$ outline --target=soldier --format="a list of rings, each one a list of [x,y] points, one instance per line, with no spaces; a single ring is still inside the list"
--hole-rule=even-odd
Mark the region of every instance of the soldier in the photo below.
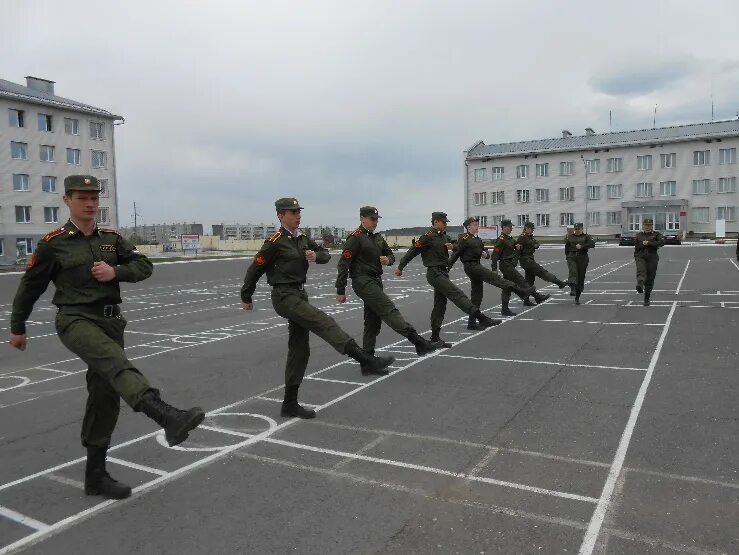
[[[665,240],[661,233],[653,231],[653,219],[645,219],[643,222],[643,230],[636,235],[634,256],[636,265],[637,277],[636,291],[641,294],[644,293],[644,306],[650,306],[650,297],[653,287],[659,261],[658,248],[664,246]]]
[[[532,289],[531,294],[538,305],[548,299],[550,295],[538,293],[534,287],[529,285],[525,278],[515,269],[518,263],[521,247],[511,236],[513,225],[511,221],[506,219],[501,221],[501,233],[496,241],[494,245],[492,257],[492,269],[497,272],[499,266],[504,278],[513,282],[521,288],[528,288]],[[510,291],[504,291],[502,295],[502,303],[501,314],[504,316],[514,316],[517,314],[509,308]]]
[[[535,225],[531,222],[526,222],[523,231],[517,240],[517,244],[521,245],[519,263],[525,271],[525,278],[528,283],[533,286],[537,277],[545,281],[556,284],[561,289],[566,287],[567,283],[561,280],[537,263],[534,258],[535,252],[539,247],[539,243],[533,236]]]
[[[484,247],[482,239],[476,236],[479,228],[479,218],[470,217],[463,222],[466,232],[459,237],[449,262],[450,270],[458,258],[462,260],[465,272],[470,279],[471,287],[470,300],[474,306],[481,306],[483,295],[483,282],[488,283],[501,289],[504,295],[507,291],[509,297],[511,291],[515,292],[523,299],[527,299],[532,291],[532,287],[525,287],[503,278],[497,273],[482,266],[480,262],[481,258],[489,258],[489,253]],[[476,319],[470,315],[467,328],[473,330],[478,329]]]
[[[88,396],[81,434],[82,444],[87,450],[84,491],[88,495],[100,495],[110,498],[121,499],[130,496],[132,488],[113,479],[106,470],[105,462],[113,431],[118,419],[121,397],[134,411],[142,412],[163,428],[170,447],[183,442],[191,431],[204,420],[204,412],[198,406],[182,412],[160,400],[159,393],[127,358],[123,350],[126,321],[120,312],[120,282],[138,282],[149,277],[153,270],[152,263],[114,230],[95,226],[100,186],[96,177],[84,175],[73,175],[64,179],[65,194],[63,199],[70,212],[69,221],[62,227],[49,233],[40,240],[23,276],[13,303],[10,342],[13,347],[24,350],[27,344],[26,323],[35,303],[52,280],[57,288],[52,301],[58,308],[55,323],[58,336],[66,347],[82,359],[88,366],[86,377]]]
[[[576,223],[572,234],[568,235],[565,241],[565,252],[569,269],[568,283],[575,294],[575,303],[580,305],[580,296],[584,289],[586,270],[589,263],[589,249],[595,247],[595,241],[587,234],[583,232],[583,223]]]
[[[302,208],[296,198],[280,198],[275,203],[277,216],[281,223],[281,229],[266,240],[247,271],[241,291],[242,308],[248,311],[253,309],[253,295],[259,279],[266,271],[268,283],[272,286],[271,300],[276,313],[288,320],[288,352],[285,370],[285,391],[281,411],[283,417],[315,418],[315,411],[305,408],[298,403],[298,391],[303,379],[310,355],[309,332],[315,333],[341,354],[345,354],[359,362],[362,374],[388,375],[387,367],[395,360],[393,356],[377,357],[365,353],[351,337],[337,325],[334,319],[310,304],[304,288],[310,263],[326,264],[330,259],[330,254],[305,235],[299,232]]]
[[[399,264],[395,274],[401,276],[404,267],[419,254],[422,254],[423,263],[427,270],[427,281],[434,289],[434,304],[431,314],[431,335],[430,340],[439,347],[450,348],[451,344],[440,339],[440,332],[446,309],[447,299],[452,301],[456,306],[480,323],[482,328],[498,325],[501,320],[493,320],[481,312],[478,306],[473,304],[467,296],[449,280],[449,256],[448,251],[453,247],[445,231],[448,221],[446,213],[442,212],[432,212],[432,227],[415,242],[405,255]]]
[[[360,226],[354,230],[347,240],[338,265],[338,276],[336,282],[337,293],[336,298],[340,303],[346,302],[346,286],[348,274],[352,279],[352,288],[364,303],[364,323],[363,350],[372,356],[375,352],[376,340],[384,320],[396,332],[405,337],[415,346],[418,355],[422,356],[435,350],[434,345],[419,335],[413,327],[405,320],[392,301],[383,290],[382,275],[383,271],[382,266],[391,266],[395,261],[394,254],[381,234],[375,232],[380,216],[376,207],[367,206],[360,208]]]

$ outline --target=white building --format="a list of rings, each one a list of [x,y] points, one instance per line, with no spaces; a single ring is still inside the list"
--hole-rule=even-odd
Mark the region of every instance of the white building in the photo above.
[[[518,227],[530,219],[537,227],[537,236],[564,236],[565,228],[582,221],[590,234],[605,237],[640,230],[643,219],[653,218],[657,230],[678,232],[685,237],[716,233],[716,220],[725,220],[726,232],[737,232],[737,150],[739,146],[739,120],[731,120],[680,126],[598,134],[588,127],[584,136],[573,136],[568,130],[559,138],[487,145],[481,140],[465,151],[465,216],[481,216],[481,225],[495,225],[507,217]]]
[[[114,123],[124,118],[101,109],[57,96],[54,91],[54,82],[34,77],[26,77],[26,86],[0,79],[0,264],[11,264],[25,259],[26,255],[34,250],[38,239],[68,221],[68,211],[62,200],[64,178],[73,174],[90,174],[99,178],[103,189],[100,196],[99,223],[114,227],[118,225],[117,202],[117,186],[115,170]]]

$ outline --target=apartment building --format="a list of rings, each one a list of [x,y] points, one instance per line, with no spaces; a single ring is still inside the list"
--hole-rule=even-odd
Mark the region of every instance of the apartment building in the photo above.
[[[164,223],[162,224],[149,224],[139,225],[135,227],[123,227],[119,230],[122,235],[127,238],[135,237],[146,243],[166,244],[173,243],[180,240],[181,235],[196,235],[201,236],[204,234],[203,225],[196,223],[174,223],[168,224]]]
[[[604,237],[639,231],[645,218],[654,219],[656,229],[690,237],[715,234],[718,219],[723,220],[728,234],[739,232],[737,221],[737,150],[739,146],[739,120],[730,120],[623,132],[599,133],[588,127],[583,135],[576,136],[565,129],[559,138],[487,145],[480,140],[464,152],[465,216],[479,216],[483,226],[497,225],[503,219],[510,219],[518,227],[531,220],[537,227],[536,235],[559,237],[576,222],[583,222],[591,234]]]
[[[55,95],[54,81],[28,76],[26,86],[0,79],[0,264],[22,263],[34,250],[39,239],[67,221],[68,211],[62,200],[64,178],[73,174],[89,174],[98,177],[102,187],[98,220],[101,225],[117,227],[118,223],[114,131],[116,123],[124,119],[105,110]]]

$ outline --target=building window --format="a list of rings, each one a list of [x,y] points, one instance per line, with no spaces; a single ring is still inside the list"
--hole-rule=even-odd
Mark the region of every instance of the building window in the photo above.
[[[40,161],[45,162],[55,162],[55,147],[48,145],[40,145]]]
[[[574,221],[574,213],[568,213],[560,213],[560,226],[573,226],[575,222]]]
[[[660,193],[659,191],[660,196],[676,196],[676,181],[665,181],[660,183]]]
[[[607,213],[608,225],[621,225],[622,221],[622,211],[612,211]]]
[[[109,224],[109,207],[99,207],[97,212],[96,221],[97,224]]]
[[[41,131],[52,132],[52,116],[47,114],[38,113],[38,130]]]
[[[16,249],[18,253],[23,256],[33,253],[34,249],[34,242],[32,238],[16,238]]]
[[[550,225],[550,214],[546,213],[547,214],[536,214],[536,226],[539,227],[549,227]]]
[[[589,212],[588,215],[588,221],[590,226],[600,226],[601,224],[601,213],[599,212]]]
[[[560,201],[575,201],[575,187],[566,187],[564,188],[559,188],[559,193]]]
[[[676,165],[676,153],[671,153],[667,154],[660,154],[661,162],[661,168],[674,168]]]
[[[486,169],[484,168],[474,169],[474,181],[476,182],[480,182],[485,180],[486,176]]]
[[[619,158],[609,158],[607,165],[607,172],[611,173],[623,171],[623,158],[617,157]]]
[[[653,190],[652,183],[637,183],[637,187],[636,196],[638,198],[647,198],[653,196]]]
[[[529,221],[529,215],[527,214],[520,214],[518,215],[517,216],[517,226],[522,227]]]
[[[637,155],[637,170],[652,170],[652,155]]]
[[[591,200],[599,200],[601,197],[601,186],[597,185],[595,186],[588,186],[588,199]]]
[[[701,179],[699,180],[693,180],[692,182],[693,190],[693,194],[699,195],[700,194],[710,194],[710,179]]]
[[[92,150],[92,168],[105,168],[107,165],[107,153],[103,151]]]
[[[24,119],[24,111],[15,109],[9,109],[9,126],[12,127],[21,128],[25,126]]]
[[[728,148],[726,149],[719,149],[719,164],[723,165],[724,164],[736,164],[736,154],[737,148]]]
[[[491,193],[491,204],[504,204],[505,202],[505,195],[504,191],[494,191],[492,192]]]
[[[65,128],[65,133],[69,135],[79,135],[79,120],[75,118],[64,118]]]
[[[709,223],[709,207],[695,207],[691,209],[692,221],[694,223]]]
[[[522,189],[520,189],[516,191],[516,202],[519,203],[528,203],[530,200],[530,191],[526,189],[520,190]]]
[[[505,215],[495,215],[493,216],[492,217],[492,225],[499,226],[500,226],[501,223],[504,218],[505,220]]]
[[[487,216],[479,216],[479,226],[482,227],[486,227],[487,225]]]
[[[13,174],[13,190],[17,192],[26,191],[30,191],[29,180],[29,175],[25,174]]]
[[[99,197],[106,198],[109,196],[108,183],[108,179],[101,179],[99,181],[98,180],[100,188]]]
[[[599,172],[600,164],[600,160],[598,159],[589,159],[591,160],[586,160],[586,169],[587,173],[592,174],[600,173]]]
[[[41,180],[42,188],[42,192],[52,193],[56,193],[56,184],[57,178],[53,176],[42,176],[42,182]]]
[[[719,178],[718,183],[718,193],[736,193],[736,177],[725,177],[723,178]]]
[[[11,141],[11,158],[21,160],[28,160],[27,149],[27,143]]]
[[[736,221],[736,207],[717,207],[717,219],[732,222]]]
[[[15,206],[16,223],[31,223],[31,206]]]
[[[44,223],[58,223],[58,207],[44,207]]]
[[[104,123],[91,121],[90,124],[90,138],[97,140],[104,140],[104,127],[105,129]],[[484,168],[483,173],[484,175]]]
[[[503,180],[504,178],[504,168],[502,167],[493,167],[492,170],[492,178],[494,181],[497,180]]]
[[[666,230],[674,231],[680,229],[679,219],[680,219],[678,212],[669,212],[665,215],[666,217],[666,224],[665,226]]]
[[[703,166],[710,165],[710,150],[703,151],[694,151],[694,166]]]
[[[474,205],[486,205],[487,203],[487,194],[486,192],[482,192],[480,193],[474,193]]]
[[[539,202],[549,202],[549,189],[536,189],[536,201]]]
[[[623,197],[623,184],[608,184],[607,187],[607,195],[609,199],[615,199]]]
[[[529,166],[527,165],[518,165],[516,169],[517,174],[517,178],[528,178],[529,176]]]
[[[560,165],[560,176],[569,176],[574,175],[574,162],[561,162]]]
[[[66,153],[67,163],[74,165],[80,165],[81,161],[80,150],[76,149],[67,148]]]
[[[537,163],[536,166],[536,176],[539,177],[548,177],[549,173],[549,163]]]

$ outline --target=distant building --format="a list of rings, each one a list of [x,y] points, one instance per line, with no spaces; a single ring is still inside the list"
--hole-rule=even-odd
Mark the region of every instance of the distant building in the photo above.
[[[166,244],[175,242],[179,240],[181,235],[203,235],[203,225],[195,223],[173,223],[169,224],[151,224],[132,227],[121,228],[120,231],[124,237],[129,238],[135,234],[146,243]]]
[[[268,238],[280,228],[280,223],[265,224],[261,223],[259,224],[217,224],[212,226],[212,234],[222,239],[251,240],[263,240]],[[321,226],[317,227],[305,227],[300,229],[305,233],[309,234],[314,238],[321,238],[324,229],[330,230],[334,237],[338,239],[343,239],[347,237],[349,233],[345,229],[332,226]]]

